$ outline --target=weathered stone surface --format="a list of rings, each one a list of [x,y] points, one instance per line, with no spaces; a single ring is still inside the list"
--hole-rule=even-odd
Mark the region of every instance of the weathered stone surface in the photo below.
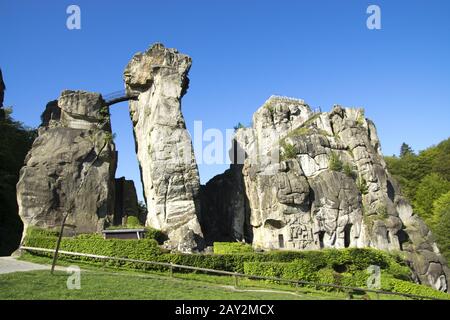
[[[249,219],[250,217],[248,202],[244,188],[244,183],[242,173],[242,165],[231,165],[230,169],[210,180],[206,185],[201,187],[201,194],[202,214],[200,220],[201,226],[203,227],[205,239],[208,245],[212,245],[214,241],[230,242],[237,241],[241,241],[252,242],[252,230]]]
[[[197,216],[200,212],[199,193],[200,186],[198,170],[192,148],[191,140],[181,111],[181,99],[188,87],[188,79],[187,74],[191,65],[191,59],[187,55],[181,54],[174,49],[165,48],[162,44],[155,44],[145,52],[136,54],[125,69],[124,76],[127,94],[138,95],[137,101],[130,101],[130,112],[133,123],[136,142],[137,152],[148,210],[147,225],[160,229],[168,234],[169,239],[166,245],[171,248],[183,251],[190,251],[202,246],[202,233]],[[190,234],[191,240],[185,240]]]
[[[133,180],[127,180],[123,177],[115,180],[115,206],[113,224],[116,225],[127,225],[127,218],[130,216],[139,217],[138,200],[136,190]]]
[[[214,211],[214,203],[223,221],[243,220],[243,212],[249,212],[251,225],[253,229],[253,246],[262,249],[310,249],[356,247],[372,247],[389,251],[406,251],[416,281],[430,285],[439,290],[447,290],[449,278],[448,268],[433,240],[430,231],[402,196],[395,182],[387,171],[381,152],[381,148],[374,123],[364,117],[363,109],[352,109],[335,106],[331,112],[313,112],[303,100],[272,96],[254,115],[252,128],[244,128],[237,131],[235,138],[246,154],[242,172],[250,211],[244,209],[242,205],[246,201],[236,202],[232,196],[213,200],[208,211]],[[227,178],[229,172],[210,181],[211,187],[215,185],[216,191],[209,190],[208,194],[225,193],[226,183],[217,183]],[[332,164],[331,158],[337,158],[338,166]],[[240,180],[238,173],[233,181]],[[226,223],[234,231],[234,225]],[[205,230],[212,224],[207,222]]]
[[[96,232],[101,230],[106,222],[110,220],[114,209],[114,176],[116,168],[116,154],[110,127],[109,113],[100,94],[78,91],[63,91],[57,102],[52,102],[48,104],[42,116],[42,125],[39,129],[39,134],[25,160],[25,165],[21,171],[20,179],[17,185],[17,196],[19,207],[19,213],[24,223],[25,227],[34,226],[49,228],[60,226],[62,220],[65,213],[70,210],[67,223],[76,226],[78,232]]]

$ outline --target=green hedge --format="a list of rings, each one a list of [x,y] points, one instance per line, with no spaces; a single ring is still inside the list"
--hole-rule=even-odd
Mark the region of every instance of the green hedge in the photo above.
[[[128,216],[127,219],[127,227],[133,228],[134,227],[142,227],[142,226],[138,218],[134,216]]]
[[[248,262],[244,263],[244,268],[245,274],[269,277],[275,277],[287,279],[309,281],[324,284],[332,284],[346,286],[350,287],[367,288],[367,281],[370,274],[364,270],[357,270],[350,272],[339,273],[328,267],[317,270],[309,261],[297,260],[298,261],[280,263],[278,262]],[[446,293],[435,290],[433,288],[398,279],[396,277],[398,273],[393,274],[389,273],[390,268],[387,268],[381,272],[381,290],[392,292],[403,293],[437,298],[442,299],[450,299],[450,295]],[[321,287],[317,286],[317,289],[328,291],[336,290],[331,287]],[[404,273],[399,275],[404,278]]]
[[[239,242],[214,242],[213,246],[213,250],[215,254],[227,254],[246,253],[253,253],[254,251],[251,245],[245,243]]]
[[[445,299],[450,300],[450,294],[435,290],[430,287],[397,279],[390,277],[382,277],[381,281],[382,289],[386,291],[406,293],[409,294],[424,296],[432,297],[440,299]]]
[[[408,267],[400,265],[395,258],[384,252],[373,249],[359,249],[353,248],[337,250],[333,249],[328,249],[316,251],[273,251],[264,253],[244,252],[248,249],[248,245],[238,243],[231,245],[240,248],[241,253],[230,253],[228,244],[224,246],[220,243],[215,243],[215,249],[226,248],[221,250],[228,254],[200,254],[162,253],[156,243],[148,238],[140,240],[103,239],[100,235],[82,235],[72,238],[63,238],[61,250],[119,257],[132,257],[136,259],[160,261],[199,267],[217,269],[234,272],[244,273],[244,262],[290,262],[300,260],[305,260],[317,271],[324,268],[335,269],[347,271],[364,270],[371,265],[378,265],[383,269],[395,270],[395,273],[388,271],[398,278],[407,279],[409,275]],[[28,246],[54,249],[56,245],[56,233],[30,227],[24,242]]]
[[[100,234],[82,234],[75,237],[63,237],[61,243],[60,250],[65,251],[84,253],[107,256],[143,260],[152,260],[161,255],[161,251],[156,240],[152,239],[131,240],[113,239],[104,239]],[[24,246],[54,249],[56,246],[58,233],[49,233],[45,230],[34,228],[29,228],[25,240]],[[72,261],[91,261],[95,263],[100,262],[95,259],[87,257],[66,256],[63,258]],[[132,263],[128,263],[116,261],[109,261],[105,264],[113,266],[132,266]],[[52,254],[39,253],[39,255],[49,256]]]
[[[244,273],[250,275],[254,275],[268,277],[273,277],[286,279],[293,280],[301,280],[314,282],[318,281],[317,270],[313,264],[307,260],[294,260],[296,261],[285,263],[287,262],[244,262]]]
[[[149,227],[145,227],[146,232],[145,237],[148,239],[152,239],[156,240],[159,244],[162,244],[168,239],[166,234],[159,230]]]

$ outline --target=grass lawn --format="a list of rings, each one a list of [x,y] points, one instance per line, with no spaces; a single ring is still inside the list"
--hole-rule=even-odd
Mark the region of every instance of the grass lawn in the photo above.
[[[94,299],[98,300],[105,299],[151,299],[162,300],[166,299],[177,300],[189,300],[193,299],[206,300],[232,300],[236,299],[263,300],[270,299],[274,300],[313,299],[338,299],[336,295],[296,293],[292,292],[266,292],[264,288],[254,289],[246,287],[235,289],[231,286],[191,279],[173,278],[149,274],[139,274],[104,272],[90,270],[81,272],[81,289],[68,289],[66,284],[69,274],[59,271],[52,275],[46,270],[27,272],[19,272],[0,275],[0,299]]]
[[[82,269],[80,290],[68,290],[66,284],[68,274],[61,271],[52,276],[49,271],[42,271],[24,272],[0,275],[0,299],[121,299],[194,300],[236,300],[240,299],[253,300],[325,300],[348,299],[348,294],[341,292],[328,292],[302,287],[296,288],[288,285],[256,280],[240,279],[238,287],[234,288],[235,282],[233,278],[228,276],[209,275],[202,273],[174,273],[174,277],[170,277],[168,272],[147,271],[145,272],[126,269],[104,268],[79,261],[75,263],[59,259],[58,266],[65,266],[76,264]],[[36,263],[51,264],[51,258],[35,256],[25,253],[20,259]],[[400,297],[379,295],[379,297],[370,293],[364,298],[375,299],[404,299]],[[362,295],[354,295],[353,299],[363,299]]]

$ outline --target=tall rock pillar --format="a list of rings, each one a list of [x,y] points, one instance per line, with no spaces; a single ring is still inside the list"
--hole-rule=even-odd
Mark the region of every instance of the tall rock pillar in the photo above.
[[[188,87],[188,79],[187,75],[191,65],[191,58],[173,49],[166,48],[161,44],[155,44],[144,53],[137,53],[129,63],[124,72],[124,77],[127,94],[138,95],[137,100],[130,101],[130,114],[133,122],[137,153],[148,210],[147,225],[161,230],[167,233],[169,239],[166,244],[172,249],[187,252],[202,246],[203,237],[198,218],[200,208],[199,197],[200,181],[191,141],[181,110],[181,99]]]

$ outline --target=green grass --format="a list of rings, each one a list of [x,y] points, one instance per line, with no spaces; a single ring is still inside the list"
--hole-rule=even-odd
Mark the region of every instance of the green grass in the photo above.
[[[68,290],[66,283],[69,275],[62,271],[58,271],[53,275],[46,271],[20,272],[0,275],[0,287],[8,289],[0,291],[0,299],[26,300],[31,299],[60,299],[64,300],[69,299],[97,300],[128,299],[138,300],[142,299],[155,300],[189,300],[193,299],[212,300],[234,300],[238,299],[259,300],[294,300],[299,299],[338,298],[334,296],[318,295],[303,293],[287,292],[266,292],[262,289],[257,289],[249,287],[240,287],[236,289],[230,284],[213,283],[202,280],[205,276],[195,279],[172,278],[154,274],[120,273],[93,271],[81,271],[81,290]]]
[[[81,290],[70,290],[66,289],[67,273],[59,272],[53,277],[48,271],[25,272],[0,275],[0,287],[9,289],[0,292],[0,299],[159,299],[184,300],[195,299],[214,300],[221,299],[234,300],[238,299],[279,300],[327,300],[348,299],[348,294],[344,292],[326,292],[310,288],[300,287],[296,288],[289,285],[263,281],[244,279],[239,279],[238,288],[234,289],[235,281],[232,277],[226,276],[210,275],[202,273],[181,273],[175,272],[173,277],[169,277],[169,273],[152,271],[141,272],[109,267],[105,268],[76,262],[83,270],[81,278]],[[400,297],[370,294],[354,294],[352,299],[404,299]],[[28,254],[24,254],[21,259],[35,263],[50,264],[52,259],[45,257],[39,257]],[[67,266],[72,263],[60,260],[58,265]]]

